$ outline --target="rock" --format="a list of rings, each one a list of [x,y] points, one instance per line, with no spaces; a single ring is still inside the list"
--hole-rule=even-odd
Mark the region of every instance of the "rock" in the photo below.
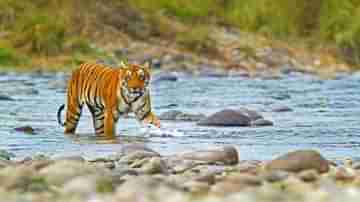
[[[62,192],[65,194],[72,194],[84,196],[89,196],[97,192],[104,193],[112,192],[114,189],[111,179],[112,178],[101,176],[95,175],[92,175],[88,176],[79,176],[72,179],[67,182],[63,185]]]
[[[11,96],[4,95],[0,95],[0,101],[14,101],[16,100],[10,97]]]
[[[226,165],[233,165],[238,163],[239,161],[239,156],[237,150],[232,146],[224,146],[223,148],[214,150],[202,150],[191,152],[180,154],[176,157],[188,160],[193,160],[202,161],[208,163],[222,163]]]
[[[147,152],[143,151],[135,151],[137,152],[133,152],[127,155],[126,155],[119,160],[119,163],[124,163],[131,164],[135,162],[137,160],[142,160],[142,159],[154,157],[154,154],[152,153]]]
[[[146,163],[142,165],[140,169],[140,173],[149,174],[168,174],[168,169],[166,164],[165,161],[158,157],[151,157]]]
[[[11,166],[14,166],[15,165],[12,161],[4,159],[0,159],[0,169],[3,168]]]
[[[182,159],[181,157],[173,156],[174,157],[167,158],[165,159],[166,163],[173,173],[183,173],[197,166],[202,164],[203,163],[198,161],[192,160]]]
[[[23,132],[29,134],[35,134],[35,130],[30,126],[21,126],[23,127],[18,127],[14,129],[15,131],[19,132]]]
[[[104,162],[103,165],[103,167],[111,170],[116,168],[116,166],[114,162]]]
[[[254,126],[273,126],[274,124],[273,122],[268,120],[262,119],[258,119],[251,123],[253,127]]]
[[[155,156],[159,156],[161,155],[157,152],[151,149],[146,147],[142,144],[128,144],[130,145],[126,145],[122,147],[120,152],[125,155],[135,152],[144,152],[151,153]]]
[[[316,181],[319,177],[319,175],[317,171],[312,169],[310,170],[305,170],[299,173],[298,175],[299,179],[300,179],[305,182],[312,182]]]
[[[61,190],[63,194],[71,194],[82,195],[86,196],[91,194],[96,193],[96,180],[94,176],[77,176],[79,177],[75,177],[64,184],[62,190]]]
[[[209,185],[211,185],[215,184],[216,180],[215,179],[215,174],[213,173],[204,173],[206,174],[201,174],[197,176],[192,179],[194,181],[205,183]]]
[[[165,120],[182,121],[200,121],[200,120],[205,118],[206,116],[203,114],[192,114],[186,113],[176,110],[171,110],[163,113],[159,116],[160,120]]]
[[[184,195],[184,191],[180,187],[165,183],[161,180],[156,178],[144,175],[146,176],[133,177],[129,179],[117,188],[114,196],[112,201],[137,201],[145,199],[151,199],[151,201],[186,201],[187,197]]]
[[[230,182],[237,185],[239,184],[243,185],[254,186],[258,186],[262,185],[262,179],[259,177],[254,175],[248,174],[231,174],[227,176],[226,176],[221,180],[223,181]]]
[[[54,161],[52,160],[32,160],[30,161],[24,163],[24,164],[32,168],[37,171],[42,169],[54,163]]]
[[[276,105],[278,106],[273,106],[272,109],[273,112],[289,112],[293,111],[291,108],[283,105]]]
[[[356,176],[354,172],[349,171],[349,169],[343,167],[339,167],[339,169],[338,167],[335,173],[335,179],[338,181],[347,182],[352,181],[354,180]]]
[[[262,181],[257,176],[253,176],[244,174],[240,174],[240,175],[230,177],[230,176],[212,186],[211,189],[211,193],[212,193],[219,196],[224,196],[235,193],[241,192],[249,188],[257,187],[261,185],[262,185]]]
[[[199,121],[197,124],[201,126],[251,126],[251,119],[246,115],[234,110],[226,109],[228,110],[223,110],[212,115],[204,119]]]
[[[153,83],[157,83],[166,81],[171,82],[175,82],[179,79],[176,73],[174,72],[162,72],[164,73],[160,73],[156,75],[155,74],[152,80]]]
[[[38,189],[41,184],[41,189],[45,189],[47,186],[42,186],[46,184],[46,182],[38,176],[34,170],[28,167],[24,166],[18,166],[14,167],[9,167],[1,169],[0,172],[1,187],[5,188],[7,190],[17,190],[22,192],[26,191],[30,191],[34,188],[36,188],[32,185],[38,184]]]
[[[75,161],[59,161],[41,169],[39,172],[41,176],[45,177],[48,182],[53,185],[61,186],[62,185],[66,182],[75,177],[80,176],[95,174],[99,174],[104,173],[104,170],[98,168],[93,166],[88,165],[88,164]]]
[[[188,191],[194,194],[207,194],[210,189],[210,187],[208,183],[197,181],[186,181],[182,186]]]
[[[299,150],[297,151],[291,152],[277,158],[267,163],[265,168],[268,170],[282,170],[290,172],[300,172],[304,170],[313,169],[320,173],[323,173],[329,171],[329,163],[324,157],[323,158],[319,152],[312,150]]]
[[[141,145],[126,145],[128,146],[124,146],[121,151],[119,155],[118,153],[120,163],[125,163],[130,164],[134,162],[136,160],[140,160],[146,158],[156,157],[160,157],[160,154],[152,150]]]
[[[279,182],[284,180],[288,178],[289,177],[289,173],[285,171],[279,170],[275,170],[267,172],[266,172],[261,175],[263,175],[262,177],[267,181],[271,183]]]
[[[356,170],[360,170],[360,162],[355,162],[354,164],[353,162],[352,168]]]
[[[15,154],[12,153],[5,150],[0,150],[0,159],[9,160],[10,160],[10,159],[15,157]]]
[[[239,108],[237,111],[249,117],[252,122],[260,119],[261,119],[265,118],[259,113],[257,111],[245,108],[241,107],[243,108]]]
[[[53,159],[53,160],[58,161],[63,161],[61,160],[67,161],[71,161],[84,162],[87,160],[83,159],[85,158],[79,155],[71,155],[69,156],[55,156]]]

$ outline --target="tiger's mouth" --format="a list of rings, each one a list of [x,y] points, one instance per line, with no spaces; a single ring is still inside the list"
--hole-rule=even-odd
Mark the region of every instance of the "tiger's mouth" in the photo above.
[[[129,91],[129,95],[130,97],[134,97],[134,98],[142,96],[144,93],[144,89],[138,88],[130,88]]]

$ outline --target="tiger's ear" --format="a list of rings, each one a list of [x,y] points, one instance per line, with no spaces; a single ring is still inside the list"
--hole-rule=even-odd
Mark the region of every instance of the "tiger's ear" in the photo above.
[[[144,68],[148,70],[151,70],[152,62],[152,60],[147,60],[149,61],[146,61],[143,65]]]

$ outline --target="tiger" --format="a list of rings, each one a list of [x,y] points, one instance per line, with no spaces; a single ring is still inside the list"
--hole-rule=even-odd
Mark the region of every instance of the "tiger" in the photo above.
[[[76,69],[72,72],[70,80],[68,81],[67,96],[66,118],[64,124],[61,120],[61,113],[65,107],[63,103],[58,109],[57,115],[58,123],[65,128],[64,134],[74,134],[78,124],[82,111],[83,104],[86,104],[92,116],[94,129],[96,135],[104,135],[108,137],[115,137],[116,124],[120,116],[124,116],[131,112],[135,114],[136,119],[141,123],[150,124],[160,128],[160,119],[152,112],[151,105],[149,85],[151,77],[150,73],[151,69],[151,65],[148,61],[141,65],[137,64],[126,64],[122,61],[119,68],[113,68],[104,64],[94,63],[83,63]]]

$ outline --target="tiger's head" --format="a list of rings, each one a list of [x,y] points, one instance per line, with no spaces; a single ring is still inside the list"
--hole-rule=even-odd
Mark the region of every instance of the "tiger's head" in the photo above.
[[[146,63],[142,65],[132,64],[126,64],[122,63],[121,66],[123,74],[122,75],[122,90],[123,94],[127,100],[129,102],[133,102],[138,98],[144,95],[145,95],[148,90],[149,85],[150,81],[150,70],[151,66],[149,62],[146,62]]]

